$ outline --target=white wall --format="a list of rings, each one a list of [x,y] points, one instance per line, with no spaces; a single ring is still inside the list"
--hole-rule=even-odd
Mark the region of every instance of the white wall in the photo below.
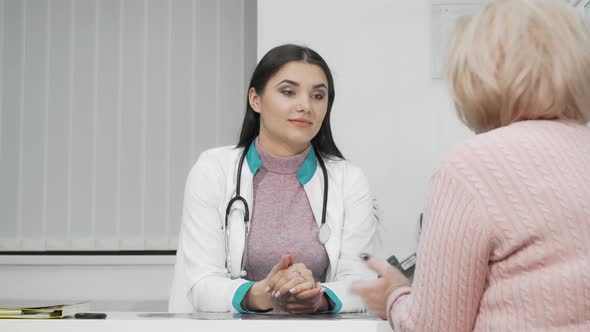
[[[401,1],[397,0],[329,1],[300,0],[295,2],[283,0],[258,0],[258,54],[259,58],[272,47],[288,42],[300,43],[315,49],[329,64],[335,78],[336,98],[332,115],[335,140],[346,157],[363,168],[368,176],[374,193],[380,202],[385,228],[383,247],[379,254],[384,257],[394,254],[403,259],[415,250],[417,239],[417,220],[425,202],[428,181],[438,161],[451,146],[467,137],[469,133],[455,116],[450,99],[443,82],[431,79],[430,18],[430,0]]]

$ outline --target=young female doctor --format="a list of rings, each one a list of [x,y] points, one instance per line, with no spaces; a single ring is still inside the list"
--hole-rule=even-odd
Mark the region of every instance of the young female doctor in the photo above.
[[[253,74],[249,87],[246,112],[237,146],[216,148],[203,152],[188,175],[185,191],[183,216],[169,310],[175,312],[205,311],[212,312],[257,312],[274,310],[294,313],[347,312],[363,310],[365,306],[358,297],[348,292],[354,280],[372,279],[377,276],[364,266],[358,255],[363,252],[372,252],[377,226],[373,203],[367,180],[359,168],[345,160],[333,140],[330,125],[330,113],[335,95],[332,75],[325,61],[312,49],[295,45],[282,45],[271,50],[261,59]]]

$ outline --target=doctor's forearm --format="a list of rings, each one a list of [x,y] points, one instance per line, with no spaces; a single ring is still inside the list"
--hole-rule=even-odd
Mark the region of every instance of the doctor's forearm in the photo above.
[[[251,311],[255,311],[268,310],[272,308],[272,300],[270,295],[264,292],[263,286],[260,282],[256,282],[249,290],[245,297],[245,302],[247,309]]]

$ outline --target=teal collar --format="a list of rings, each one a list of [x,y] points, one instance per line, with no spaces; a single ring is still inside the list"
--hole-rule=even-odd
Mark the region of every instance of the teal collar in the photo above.
[[[301,167],[297,173],[297,177],[300,183],[304,185],[308,183],[314,175],[317,168],[317,160],[313,146],[311,146],[308,154]],[[253,176],[259,170],[263,163],[256,149],[254,141],[250,146],[246,155],[246,159],[250,170]]]

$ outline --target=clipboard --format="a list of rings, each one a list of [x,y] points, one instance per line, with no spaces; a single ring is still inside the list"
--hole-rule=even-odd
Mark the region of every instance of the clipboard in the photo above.
[[[81,312],[88,311],[90,302],[86,301],[72,304],[62,304],[40,305],[5,305],[0,303],[0,319],[56,319],[74,316],[76,313]]]

